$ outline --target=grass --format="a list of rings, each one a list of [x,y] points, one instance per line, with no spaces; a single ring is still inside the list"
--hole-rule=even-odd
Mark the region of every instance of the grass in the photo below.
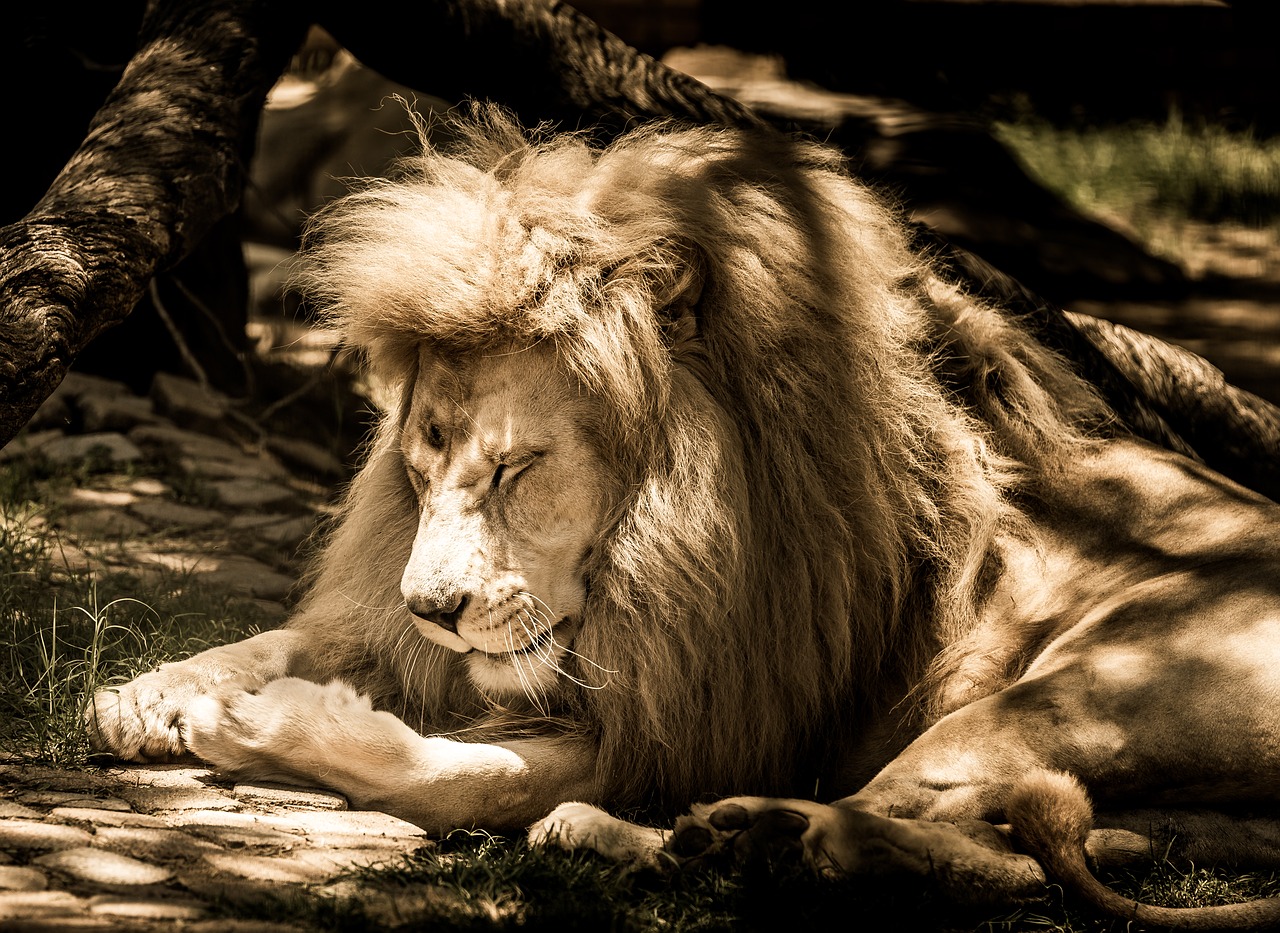
[[[457,832],[442,843],[440,849],[409,857],[396,866],[353,874],[348,881],[360,889],[360,897],[290,898],[276,902],[271,919],[303,916],[309,924],[328,930],[357,931],[373,929],[528,930],[726,931],[733,930],[830,929],[849,925],[849,918],[892,914],[897,929],[922,930],[979,929],[987,919],[982,912],[965,914],[921,894],[918,886],[865,879],[843,883],[824,882],[797,868],[748,867],[741,870],[708,870],[669,875],[632,871],[591,854],[529,848],[525,843],[479,833]]]
[[[1189,225],[1226,223],[1280,235],[1280,138],[1263,138],[1250,131],[1184,121],[1175,113],[1163,123],[1136,123],[1118,126],[1061,128],[1030,116],[995,124],[996,136],[1011,149],[1033,177],[1082,211],[1124,224],[1153,251],[1175,259],[1186,259],[1198,243],[1178,234]]]
[[[89,751],[80,719],[86,702],[97,687],[123,682],[161,662],[243,636],[261,621],[247,605],[203,587],[180,574],[164,574],[146,581],[127,573],[90,574],[62,571],[58,553],[63,546],[38,499],[41,482],[84,482],[85,463],[56,471],[38,462],[21,462],[0,469],[0,752],[12,757],[55,766],[76,767],[85,765]]]

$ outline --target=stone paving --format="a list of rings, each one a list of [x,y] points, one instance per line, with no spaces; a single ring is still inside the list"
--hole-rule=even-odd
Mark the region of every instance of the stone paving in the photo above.
[[[268,896],[354,896],[354,882],[341,876],[352,869],[388,863],[431,843],[420,828],[384,813],[348,810],[345,798],[329,792],[273,785],[225,784],[204,768],[185,766],[132,766],[82,772],[0,764],[0,931],[141,930],[181,929],[209,933],[232,933],[297,929],[285,923],[220,918],[218,904],[256,904]]]
[[[226,783],[204,768],[189,766],[127,766],[81,771],[62,770],[0,762],[0,931],[169,930],[232,933],[296,929],[288,924],[228,918],[224,905],[261,901],[265,895],[352,895],[360,886],[344,872],[393,860],[430,844],[419,828],[383,813],[350,811],[344,798],[324,790]],[[42,408],[26,431],[0,452],[0,462],[38,454],[52,461],[95,462],[82,483],[49,485],[48,524],[60,543],[54,558],[74,572],[188,573],[251,603],[269,618],[284,618],[299,568],[298,549],[311,533],[345,470],[340,459],[309,441],[264,436],[225,398],[180,377],[158,376],[149,397],[137,397],[121,384],[73,372]]]
[[[125,570],[139,575],[181,572],[259,604],[270,617],[280,617],[297,577],[297,552],[314,529],[336,483],[346,475],[342,461],[324,448],[308,441],[265,434],[225,397],[180,377],[158,374],[149,397],[134,396],[123,384],[72,372],[37,413],[23,434],[0,450],[0,461],[39,455],[55,463],[93,462],[97,467],[82,485],[47,487],[49,513],[60,544],[58,558],[70,572]]]

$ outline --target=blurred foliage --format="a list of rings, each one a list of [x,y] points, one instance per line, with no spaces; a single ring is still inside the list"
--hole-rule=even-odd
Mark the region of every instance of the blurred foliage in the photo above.
[[[1106,127],[1060,128],[1032,117],[995,124],[996,134],[1044,185],[1086,211],[1115,213],[1124,216],[1147,212],[1179,216],[1210,222],[1233,221],[1261,227],[1280,220],[1280,138],[1264,139],[1248,131],[1238,131],[1207,124],[1190,125],[1175,114],[1162,124],[1140,123]]]

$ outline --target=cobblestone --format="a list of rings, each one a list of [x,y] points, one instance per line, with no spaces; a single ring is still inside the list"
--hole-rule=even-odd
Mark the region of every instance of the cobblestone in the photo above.
[[[127,886],[160,884],[172,877],[172,871],[138,859],[90,846],[62,850],[34,859],[32,864],[63,873],[75,880],[107,885]]]
[[[42,929],[134,929],[132,921],[154,924],[145,929],[202,929],[188,925],[210,914],[212,902],[246,903],[288,890],[319,891],[353,869],[389,863],[432,843],[422,829],[384,813],[348,810],[345,798],[326,790],[275,784],[224,784],[208,769],[181,766],[126,766],[97,771],[70,772],[8,764],[0,767],[0,850],[17,864],[0,865],[0,930],[37,929],[15,923],[73,921],[73,925],[38,927]],[[260,929],[245,925],[207,928],[209,932]]]
[[[38,870],[26,867],[6,866],[0,866],[0,890],[22,892],[39,891],[46,890],[48,883],[45,874]]]
[[[189,763],[76,771],[0,761],[0,931],[7,933],[180,930],[184,933],[303,933],[293,924],[223,918],[227,906],[284,895],[318,896],[340,884],[347,897],[360,889],[348,870],[394,861],[432,843],[420,828],[382,813],[350,811],[345,798],[328,790],[266,783],[229,783],[207,769]],[[189,573],[283,616],[300,569],[295,549],[312,533],[341,465],[330,453],[306,442],[247,443],[233,431],[232,405],[179,380],[165,379],[148,400],[135,397],[122,385],[73,373],[42,409],[32,427],[0,452],[0,461],[52,453],[91,460],[76,488],[52,487],[46,521],[57,531],[60,551],[54,558],[72,569]],[[116,460],[137,454],[164,466],[156,471],[102,471],[100,441],[109,437]],[[88,424],[110,433],[74,434]],[[296,478],[281,460],[301,471]]]

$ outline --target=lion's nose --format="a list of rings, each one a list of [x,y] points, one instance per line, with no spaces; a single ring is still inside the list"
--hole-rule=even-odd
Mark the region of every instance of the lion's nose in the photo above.
[[[469,596],[465,594],[459,594],[452,605],[445,603],[435,603],[421,599],[408,601],[408,607],[414,615],[431,622],[440,627],[452,633],[457,633],[457,624],[469,601]]]

